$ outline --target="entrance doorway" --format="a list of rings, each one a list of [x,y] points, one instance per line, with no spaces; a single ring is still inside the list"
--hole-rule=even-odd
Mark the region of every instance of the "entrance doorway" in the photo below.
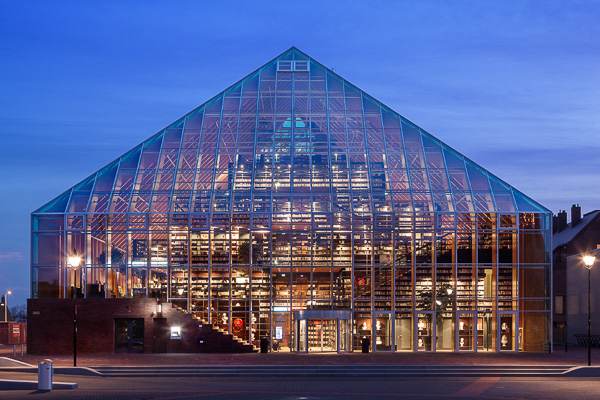
[[[119,352],[142,353],[144,350],[144,318],[139,318],[131,319],[117,318],[115,321],[115,352]]]
[[[396,351],[409,351],[413,349],[413,320],[412,313],[397,313],[395,319],[395,341]]]
[[[393,335],[392,312],[374,312],[374,343],[373,350],[377,352],[388,352],[393,351],[392,340],[393,342]]]
[[[495,334],[496,329],[496,325],[494,319],[494,312],[481,312],[477,314],[477,326],[478,330],[477,337],[477,351],[496,351],[496,346],[497,338]]]
[[[309,343],[308,352],[322,352],[337,351],[337,326],[336,328],[337,321],[334,319],[308,319],[308,345]]]
[[[304,310],[306,311],[294,311],[294,351],[299,352],[349,352],[351,347],[351,313],[347,311]]]

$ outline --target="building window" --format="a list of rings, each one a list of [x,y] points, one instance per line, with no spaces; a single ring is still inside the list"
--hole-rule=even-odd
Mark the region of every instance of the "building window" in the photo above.
[[[277,72],[309,72],[310,68],[310,64],[308,60],[291,61],[287,60],[280,60],[277,64]]]

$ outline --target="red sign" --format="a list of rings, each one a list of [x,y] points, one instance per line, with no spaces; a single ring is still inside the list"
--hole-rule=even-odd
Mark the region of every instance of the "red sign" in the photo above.
[[[0,344],[6,344],[10,345],[21,344],[26,344],[26,323],[10,322],[2,322],[0,325]]]
[[[238,326],[238,327],[243,325],[243,321],[241,319],[237,318],[234,321],[234,325]]]

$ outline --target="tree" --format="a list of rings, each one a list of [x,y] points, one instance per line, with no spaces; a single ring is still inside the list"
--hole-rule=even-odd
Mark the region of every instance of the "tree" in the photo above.
[[[250,245],[249,241],[243,241],[239,243],[237,254],[237,262],[241,264],[248,264],[250,259]],[[252,245],[252,264],[261,264],[262,259],[262,255],[260,251],[261,250],[260,246],[256,245]]]
[[[27,320],[27,306],[24,304],[20,305],[18,305],[13,307],[9,307],[10,314],[12,315],[14,321],[19,322],[26,322]]]
[[[427,289],[420,291],[416,297],[420,298],[417,302],[417,309],[426,310],[432,310],[432,305],[435,305],[436,317],[436,322],[442,322],[444,311],[451,310],[453,309],[453,291],[452,286],[448,283],[442,283],[437,285],[437,289],[435,292],[435,298],[433,298],[431,289]]]
[[[116,271],[120,268],[124,269],[120,272],[124,272],[125,262],[124,257],[125,253],[114,246],[112,246],[111,251],[111,263],[110,267]],[[98,264],[106,264],[106,253],[104,250],[96,259]]]

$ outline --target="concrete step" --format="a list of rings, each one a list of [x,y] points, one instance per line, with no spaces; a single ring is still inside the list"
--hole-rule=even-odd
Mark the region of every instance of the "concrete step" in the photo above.
[[[168,377],[184,376],[205,377],[336,377],[404,377],[437,376],[457,377],[461,376],[480,377],[485,376],[524,377],[568,375],[569,371],[578,369],[571,366],[389,366],[381,365],[377,366],[367,365],[337,366],[252,366],[205,366],[125,367],[98,367],[92,368],[104,376],[125,377],[159,376]]]

